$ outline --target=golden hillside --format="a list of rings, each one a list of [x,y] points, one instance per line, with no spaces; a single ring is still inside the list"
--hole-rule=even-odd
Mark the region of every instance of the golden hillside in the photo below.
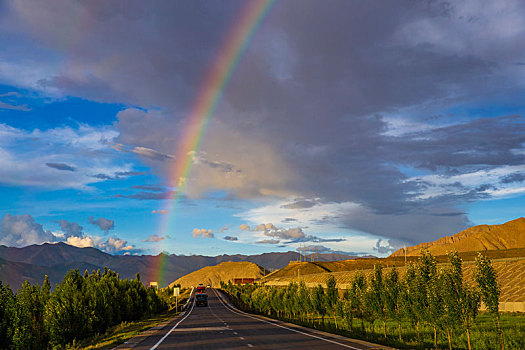
[[[252,278],[259,279],[269,272],[255,263],[247,262],[223,262],[214,266],[208,266],[184,276],[171,283],[170,287],[180,283],[182,288],[196,286],[199,284],[210,285],[213,287],[220,287],[220,282],[222,281],[226,282],[238,278]]]
[[[471,227],[452,236],[443,237],[433,242],[424,243],[414,246],[405,248],[407,256],[415,256],[419,255],[421,249],[428,249],[434,256],[447,254],[450,250],[457,250],[458,252],[479,251],[496,250],[518,248],[525,248],[525,218],[522,217],[515,220],[510,221],[500,225],[482,225]],[[404,255],[403,249],[399,249],[391,255],[391,257],[402,256]]]

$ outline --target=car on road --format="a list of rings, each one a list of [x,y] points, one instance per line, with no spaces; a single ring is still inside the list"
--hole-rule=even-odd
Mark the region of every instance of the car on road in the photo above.
[[[205,292],[206,288],[203,284],[199,284],[196,289],[197,291],[197,293]]]
[[[195,298],[196,307],[197,306],[207,306],[208,304],[208,297],[206,293],[204,292],[200,293],[196,293]]]

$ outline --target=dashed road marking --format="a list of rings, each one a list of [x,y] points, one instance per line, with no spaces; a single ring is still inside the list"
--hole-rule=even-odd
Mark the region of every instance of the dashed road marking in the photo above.
[[[237,310],[230,306],[225,304],[222,299],[219,295],[217,291],[213,289],[214,293],[218,298],[221,303],[231,312],[239,315],[251,318],[255,320],[288,330],[297,333],[324,341],[342,346],[350,349],[357,350],[361,350],[361,349],[348,345],[318,336],[311,334],[306,333],[296,329],[291,328],[272,322],[259,318],[252,316],[249,314],[239,310]]]
[[[194,301],[191,308],[185,317],[184,317],[171,328],[155,345],[150,348],[150,350],[153,350],[157,348],[175,329],[175,328],[187,318],[189,317],[195,306],[195,301]],[[190,297],[191,299],[191,295],[190,293]]]

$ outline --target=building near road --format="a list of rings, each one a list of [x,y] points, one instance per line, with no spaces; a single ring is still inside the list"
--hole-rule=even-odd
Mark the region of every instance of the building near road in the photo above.
[[[243,284],[253,284],[255,283],[255,279],[253,278],[234,278],[233,283],[234,284],[238,285]]]

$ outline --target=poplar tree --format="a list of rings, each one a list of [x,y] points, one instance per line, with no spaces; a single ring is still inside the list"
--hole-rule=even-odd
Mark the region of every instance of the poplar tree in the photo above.
[[[398,338],[400,342],[402,342],[401,327],[402,312],[401,307],[401,299],[402,285],[400,281],[398,271],[395,266],[389,271],[386,277],[385,282],[385,291],[386,289],[385,298],[385,304],[388,315],[392,318],[397,321],[398,325]]]
[[[437,329],[441,315],[442,307],[442,300],[438,285],[437,264],[436,258],[432,256],[428,250],[424,250],[421,254],[417,263],[415,280],[414,301],[415,310],[418,315],[418,334],[419,332],[419,321],[425,321],[433,328],[434,334],[434,346],[437,350]]]
[[[310,292],[306,285],[304,281],[299,282],[298,297],[298,306],[300,309],[304,319],[306,313],[306,318],[308,322],[308,313],[309,315],[311,309],[310,296]]]
[[[0,280],[0,349],[6,349],[10,348],[11,344],[12,334],[14,329],[13,325],[15,314],[15,297],[12,291],[8,285],[4,286]]]
[[[365,315],[365,296],[367,284],[366,278],[362,272],[357,272],[354,277],[351,288],[350,295],[350,307],[353,314],[361,320],[361,329],[362,333],[365,333],[364,321]]]
[[[31,285],[29,282],[25,281],[16,296],[16,305],[13,338],[13,346],[17,349],[42,349],[47,348],[48,339],[46,330],[44,326],[44,312],[47,301],[44,297],[40,285]]]
[[[466,284],[463,280],[462,260],[456,250],[448,254],[450,266],[444,273],[444,290],[446,310],[446,320],[447,336],[450,350],[452,349],[451,338],[451,329],[461,324],[465,330],[469,350],[471,349],[470,332],[471,326],[474,321],[478,311],[480,302],[479,295]]]
[[[324,323],[324,316],[325,318],[327,312],[326,297],[323,287],[319,284],[318,285],[318,286],[314,288],[312,295],[312,300],[313,308],[321,318],[323,325]]]
[[[336,286],[336,281],[334,276],[330,274],[327,279],[326,284],[327,288],[326,291],[326,295],[327,307],[333,314],[336,329],[338,329],[337,318],[337,306],[339,297],[338,296],[338,290]]]
[[[421,294],[418,287],[416,273],[416,266],[412,263],[407,265],[404,278],[402,282],[403,288],[401,292],[401,298],[402,308],[405,314],[415,327],[417,336],[418,343],[421,344],[420,331],[419,325],[421,320],[419,311],[420,305],[418,299]]]
[[[497,281],[497,275],[490,259],[479,252],[475,260],[476,269],[474,275],[481,298],[486,308],[493,318],[496,326],[499,337],[499,341],[501,350],[504,350],[504,340],[500,322],[499,307],[499,298],[501,293],[501,289]]]
[[[383,331],[384,337],[386,340],[386,322],[387,314],[385,306],[385,287],[383,279],[382,264],[374,264],[374,272],[371,278],[369,291],[367,303],[370,309],[371,313],[382,320],[383,324]]]

